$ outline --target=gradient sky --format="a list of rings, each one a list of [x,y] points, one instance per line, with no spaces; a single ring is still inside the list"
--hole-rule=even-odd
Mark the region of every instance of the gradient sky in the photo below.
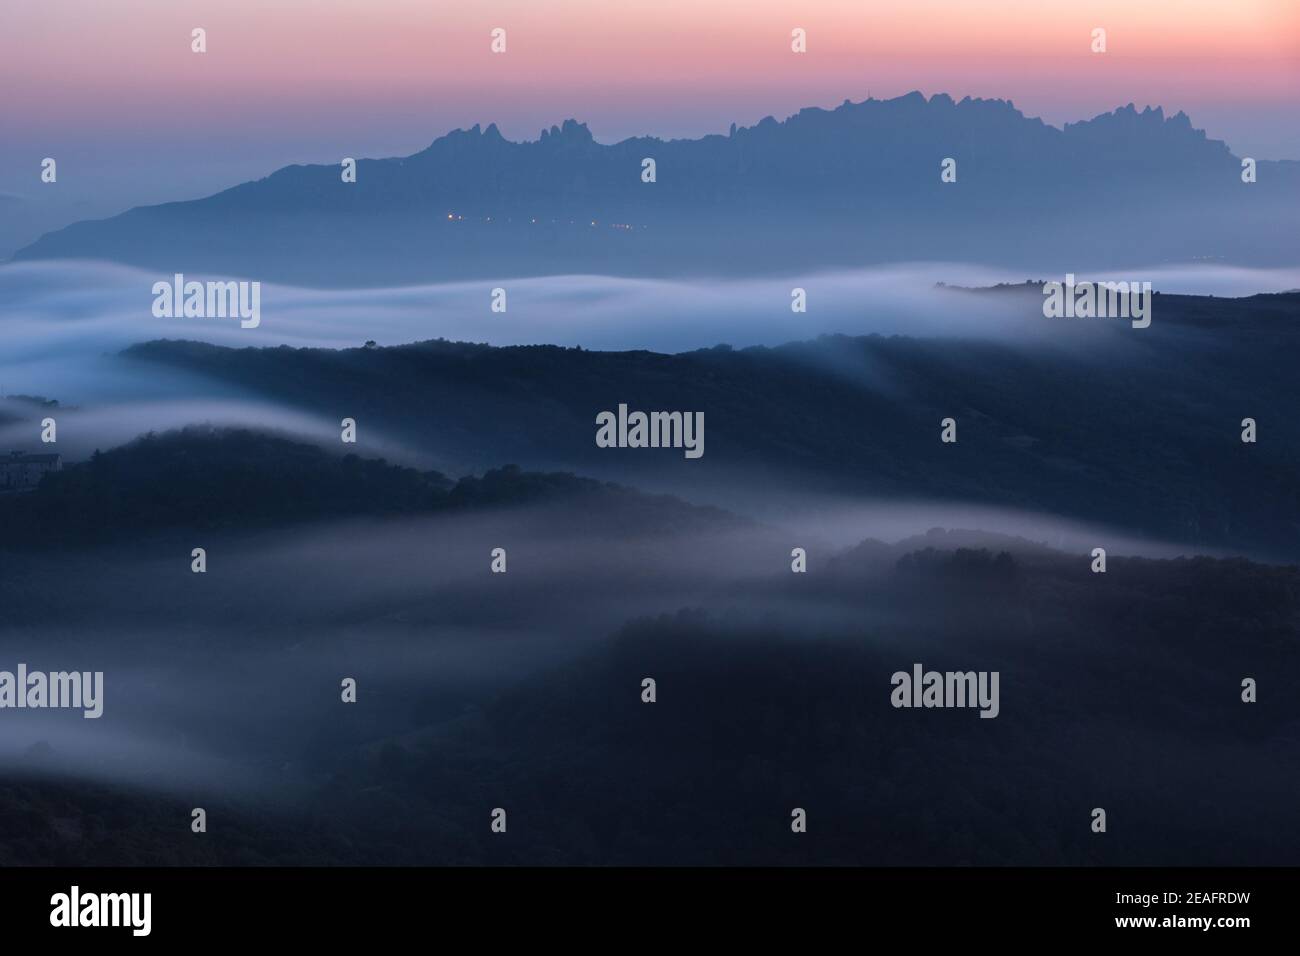
[[[921,92],[1008,98],[1027,114],[1060,125],[1132,102],[1179,110],[1242,156],[1300,159],[1300,0],[817,0],[805,3],[756,0],[162,0],[45,0],[0,6],[0,192],[99,214],[137,203],[202,195],[294,162],[337,162],[341,156],[407,155],[454,127],[496,122],[509,138],[536,138],[540,129],[572,116],[587,122],[598,140],[610,142],[635,134],[694,136],[816,105]],[[39,184],[39,162],[49,155],[61,163],[57,198]],[[506,55],[489,53],[489,30],[500,25],[509,32]],[[1101,57],[1088,52],[1092,28],[1107,29],[1109,52]],[[199,25],[208,31],[208,54],[190,53],[190,30]],[[808,31],[808,54],[790,53],[790,30],[797,25]]]

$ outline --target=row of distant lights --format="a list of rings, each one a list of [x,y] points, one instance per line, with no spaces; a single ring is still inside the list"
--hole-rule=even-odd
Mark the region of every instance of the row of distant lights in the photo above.
[[[635,228],[632,224],[618,223],[610,223],[608,228],[630,231]],[[447,213],[447,221],[465,221],[465,216],[453,213]],[[592,227],[596,227],[600,224],[595,220],[591,220],[589,224]],[[489,223],[494,221],[494,217],[484,217],[484,221]],[[540,221],[536,218],[531,218],[529,223],[536,224]],[[569,225],[576,225],[576,220],[569,220]],[[552,219],[550,223],[557,223],[561,221]],[[506,222],[512,222],[512,219],[507,219]]]

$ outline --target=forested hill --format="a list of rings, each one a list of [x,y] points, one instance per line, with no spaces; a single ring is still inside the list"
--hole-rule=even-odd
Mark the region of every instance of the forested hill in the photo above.
[[[0,495],[0,548],[25,549],[92,543],[119,543],[158,531],[249,531],[324,519],[445,513],[546,502],[565,515],[578,514],[621,531],[667,530],[689,523],[729,523],[738,520],[715,509],[693,507],[675,499],[563,473],[537,473],[506,466],[454,481],[435,471],[421,471],[351,454],[339,454],[262,431],[193,426],[159,435],[150,434],[49,475],[33,492]]]
[[[134,346],[124,354],[132,360],[185,370],[312,413],[354,417],[369,428],[434,456],[448,473],[464,475],[514,461],[525,468],[577,471],[642,486],[652,478],[717,489],[781,485],[842,494],[983,502],[1103,522],[1189,544],[1265,552],[1293,561],[1300,553],[1300,425],[1290,411],[1300,405],[1300,293],[1231,299],[1158,295],[1151,327],[1038,343],[958,337],[832,336],[770,348],[715,348],[677,354],[590,351],[549,346],[499,348],[441,341],[345,350],[277,348],[233,349],[191,342],[161,341]],[[706,425],[704,457],[686,461],[680,449],[599,448],[595,441],[595,416],[622,403],[631,409],[703,411]],[[957,421],[957,443],[940,442],[940,422],[949,416]],[[1241,442],[1244,418],[1258,422],[1258,442]]]

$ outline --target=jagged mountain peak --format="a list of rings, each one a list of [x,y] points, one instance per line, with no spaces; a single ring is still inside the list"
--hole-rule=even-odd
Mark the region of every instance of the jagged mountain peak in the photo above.
[[[1287,254],[1266,238],[1295,207],[1300,178],[1293,166],[1272,163],[1244,193],[1238,164],[1224,143],[1210,140],[1184,114],[1131,104],[1061,129],[1024,114],[1012,101],[913,91],[899,97],[812,107],[693,139],[634,138],[599,144],[587,124],[571,117],[542,131],[536,140],[508,141],[494,123],[449,132],[412,157],[361,161],[356,182],[345,182],[334,165],[294,166],[203,199],[133,209],[112,219],[79,223],[43,237],[15,255],[20,259],[97,258],[172,272],[204,270],[311,284],[402,282],[499,274],[590,272],[618,275],[693,272],[746,273],[854,266],[906,258],[993,262],[1064,272],[1147,259],[1233,258],[1258,265]],[[1064,230],[1053,210],[1071,195],[1089,195],[1089,204]],[[951,159],[958,176],[941,180],[940,165]],[[345,256],[329,236],[351,236]]]

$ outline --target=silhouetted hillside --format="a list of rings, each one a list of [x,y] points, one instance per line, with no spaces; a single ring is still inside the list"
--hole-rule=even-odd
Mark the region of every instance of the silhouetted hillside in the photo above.
[[[654,496],[569,474],[524,472],[512,465],[452,481],[437,472],[416,470],[353,454],[335,455],[316,447],[264,432],[193,426],[161,435],[151,435],[46,476],[35,492],[0,496],[0,547],[37,548],[57,544],[127,541],[139,535],[167,529],[243,531],[322,519],[426,513],[547,502],[557,505],[578,503],[589,513],[620,517],[620,527],[671,527],[687,520],[731,521],[716,509],[694,508],[666,496]]]
[[[1300,294],[1230,299],[1158,295],[1152,325],[1145,330],[1095,328],[1096,336],[1063,337],[1058,348],[986,340],[832,336],[770,348],[716,348],[684,353],[604,352],[544,346],[502,348],[437,341],[377,349],[232,349],[190,342],[155,342],[131,348],[126,355],[202,374],[310,410],[345,407],[359,419],[435,454],[453,474],[512,460],[530,468],[574,470],[641,486],[650,477],[691,487],[747,487],[795,481],[801,489],[857,495],[978,501],[1099,521],[1181,542],[1295,556],[1300,528],[1300,427],[1284,409],[1300,402]],[[705,455],[690,462],[676,449],[599,449],[594,442],[596,415],[621,403],[633,409],[693,409],[705,412]],[[940,421],[948,416],[958,420],[958,443],[940,443]],[[1242,444],[1240,422],[1250,416],[1259,422],[1259,443]]]

